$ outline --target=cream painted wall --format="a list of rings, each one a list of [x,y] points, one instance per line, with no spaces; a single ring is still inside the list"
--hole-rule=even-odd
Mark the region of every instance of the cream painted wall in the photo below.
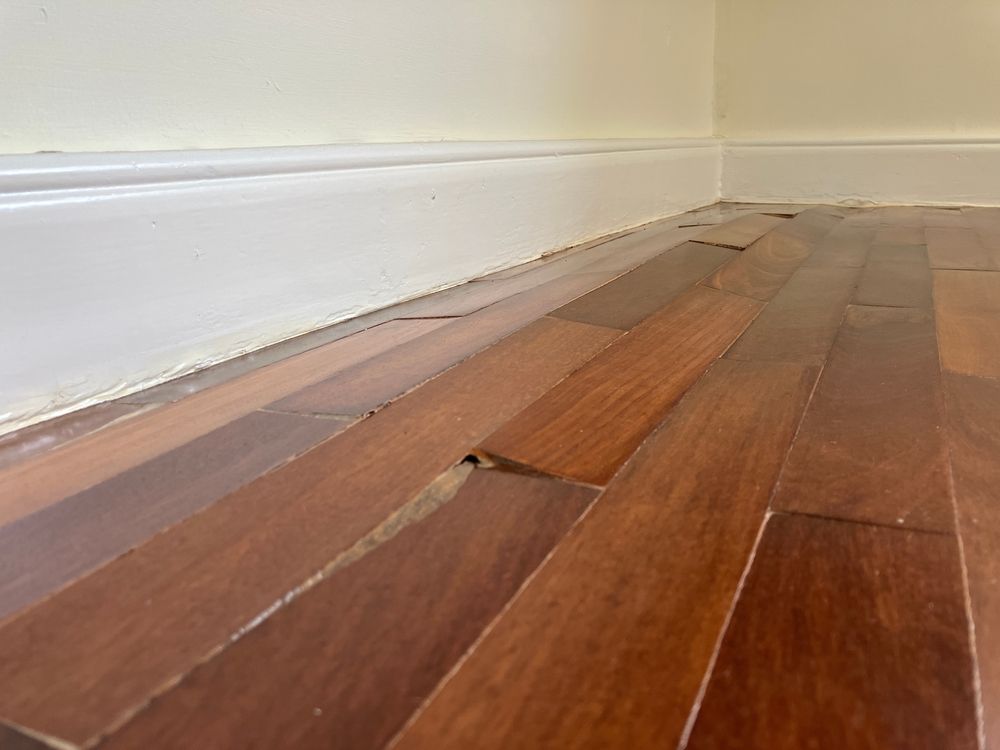
[[[401,141],[626,138],[711,135],[712,126],[713,0],[265,0],[170,0],[0,0],[0,152],[146,150]]]
[[[952,137],[1000,137],[1000,2],[994,0],[733,0],[717,0],[716,133],[723,136],[739,138]]]

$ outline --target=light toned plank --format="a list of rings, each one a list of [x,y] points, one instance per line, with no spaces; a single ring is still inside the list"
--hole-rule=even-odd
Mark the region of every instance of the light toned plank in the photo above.
[[[791,451],[774,500],[774,508],[858,521],[942,531],[953,531],[946,451],[942,433],[940,377],[932,316],[923,310],[850,306]]]
[[[1000,377],[1000,273],[990,272],[940,270],[933,272],[933,289],[941,363],[945,370],[965,374],[994,377]]]
[[[220,647],[292,591],[333,562],[467,454],[469,448],[619,336],[619,332],[564,320],[544,319],[475,356],[298,459],[248,485],[4,624],[0,629],[0,717],[72,743],[85,744],[117,724]]]
[[[105,480],[129,468],[182,445],[306,385],[437,328],[441,321],[394,321],[261,369],[225,384],[199,392],[188,398],[118,423],[59,448],[0,470],[0,525],[4,525]]]
[[[765,514],[768,498],[816,374],[816,369],[782,364],[721,361],[698,383],[608,487],[600,499],[402,739],[398,750],[465,748],[637,748],[677,746]]]
[[[805,748],[869,748],[873,750],[974,750],[977,746],[975,704],[958,548],[954,537],[798,516],[772,515],[722,645],[687,749],[798,750]]]
[[[641,324],[484,441],[479,450],[500,459],[529,466],[540,471],[597,485],[605,484],[667,412],[706,369],[736,339],[762,307],[752,300],[696,286]]]

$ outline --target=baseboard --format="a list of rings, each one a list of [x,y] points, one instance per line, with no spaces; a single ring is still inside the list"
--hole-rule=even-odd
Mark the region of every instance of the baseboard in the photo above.
[[[941,205],[1000,205],[1000,139],[928,140],[894,140],[761,141],[723,140],[722,198],[731,201],[863,204],[879,203]]]
[[[542,253],[717,201],[720,176],[719,146],[713,138],[661,140],[410,144],[116,154],[46,154],[0,157],[0,233],[4,258],[0,283],[3,317],[0,339],[0,433],[132,391],[316,328],[537,257]]]

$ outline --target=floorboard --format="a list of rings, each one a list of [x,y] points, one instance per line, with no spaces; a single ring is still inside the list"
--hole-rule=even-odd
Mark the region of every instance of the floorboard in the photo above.
[[[868,259],[862,273],[854,299],[854,303],[860,305],[891,307],[930,308],[932,304],[931,285],[931,274],[926,247],[922,245],[875,245],[869,250]]]
[[[934,271],[934,294],[937,326],[942,366],[946,370],[962,374],[992,377],[1000,377],[1000,273],[967,271]]]
[[[764,235],[784,223],[785,219],[778,217],[755,213],[740,216],[699,234],[695,238],[698,242],[723,246],[735,249],[744,249]]]
[[[957,544],[953,537],[781,514],[771,517],[724,640],[690,738],[687,749],[780,750],[866,748],[882,750],[972,750],[977,747],[975,704]]]
[[[925,231],[931,269],[998,270],[1000,258],[986,248],[975,231],[970,228],[938,227],[928,227]]]
[[[792,449],[773,504],[774,508],[865,522],[949,532],[954,528],[948,480],[946,449],[942,433],[943,421],[939,370],[933,320],[927,311],[902,308],[851,307],[848,311]]]
[[[633,748],[676,747],[765,514],[769,494],[816,375],[814,369],[782,364],[719,361],[634,457],[483,642],[398,743],[397,750],[463,748]],[[712,470],[722,460],[731,470],[722,472]]]
[[[760,304],[748,299],[696,286],[656,313],[556,387],[479,445],[481,452],[540,471],[596,485],[605,484],[652,429],[704,371],[735,340],[760,310]]]

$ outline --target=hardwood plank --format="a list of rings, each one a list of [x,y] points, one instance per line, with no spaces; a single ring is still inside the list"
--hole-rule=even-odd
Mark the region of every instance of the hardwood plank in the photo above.
[[[727,359],[778,361],[818,365],[825,361],[852,295],[860,273],[858,268],[830,266],[832,267],[799,268],[726,354]]]
[[[531,478],[503,472],[476,470],[454,498],[427,517],[305,593],[217,657],[195,671],[103,745],[108,748],[277,747],[345,747],[357,750],[383,748],[494,618],[595,497],[597,491],[550,479]]]
[[[255,481],[2,625],[0,634],[0,717],[69,742],[86,743],[125,718],[313,575],[329,565],[411,499],[434,478],[462,459],[476,442],[526,406],[617,337],[620,332],[568,321],[543,319],[477,355],[287,465]]]
[[[480,450],[499,459],[526,465],[544,472],[597,485],[605,485],[632,452],[703,372],[738,337],[762,306],[748,299],[697,286],[642,323],[481,443]]]
[[[594,273],[563,277],[498,303],[476,313],[454,321],[438,331],[354,366],[270,404],[276,410],[306,414],[360,415],[375,409],[416,386],[566,302],[600,285],[617,274],[598,274]]]
[[[695,238],[698,242],[717,245],[734,249],[742,249],[747,247],[770,231],[783,224],[786,219],[767,215],[754,213],[739,216],[698,234]]]
[[[969,228],[954,228],[928,227],[925,231],[927,242],[927,247],[931,268],[939,269],[998,270],[997,258],[984,246],[976,232]]]
[[[51,750],[52,746],[19,731],[16,728],[0,723],[0,748],[7,750]]]
[[[940,382],[932,316],[926,311],[903,308],[875,308],[850,306],[791,451],[774,500],[774,508],[859,521],[950,532],[954,527],[942,430]]]
[[[971,225],[968,219],[960,209],[930,208],[924,208],[922,212],[925,228],[969,228]]]
[[[771,299],[791,275],[808,256],[821,239],[839,222],[839,218],[814,209],[810,209],[787,221],[780,227],[770,232],[751,245],[737,257],[719,269],[703,283],[710,287],[764,301]]]
[[[813,251],[802,264],[801,268],[840,267],[860,268],[866,264],[868,252],[875,235],[875,229],[871,227],[849,225],[846,220],[836,225],[831,232],[817,242]]]
[[[95,432],[116,422],[142,412],[142,406],[112,402],[95,405],[67,414],[0,436],[0,469],[45,452]]]
[[[942,271],[933,271],[933,290],[942,367],[953,372],[981,376],[1000,377],[1000,272]]]
[[[918,212],[909,219],[914,222],[911,226],[897,224],[894,220],[890,225],[880,227],[875,234],[874,243],[878,245],[894,245],[911,246],[924,245],[926,241],[924,234],[925,230],[922,218]]]
[[[888,245],[875,245],[870,248],[867,262],[860,279],[854,300],[855,304],[877,306],[928,308],[932,307],[931,274],[926,246]]]
[[[109,426],[86,437],[0,470],[0,526],[37,511],[72,494],[82,491],[136,465],[191,441],[306,385],[439,327],[441,321],[393,321],[253,372],[230,382],[197,393],[190,397]]]
[[[207,507],[211,503],[348,427],[350,422],[259,412],[255,412],[38,512],[0,528],[0,620],[131,549],[162,530]]]
[[[925,208],[920,206],[879,206],[872,209],[872,213],[879,218],[885,229],[892,231],[898,228],[921,229],[925,226],[924,219]],[[906,240],[899,244],[922,244],[923,240],[912,241]]]
[[[783,364],[719,361],[679,404],[658,432],[645,443],[460,669],[398,743],[399,750],[419,748],[637,748],[676,747],[766,511],[768,497],[814,379],[815,369]],[[727,471],[714,470],[724,461]]]
[[[945,373],[944,380],[949,422],[949,440],[959,528],[964,548],[964,557],[974,628],[987,749],[1000,747],[1000,591],[996,584],[1000,577],[1000,425],[1000,381]]]
[[[687,242],[657,256],[625,275],[553,311],[552,316],[587,323],[628,330],[678,296],[724,262],[738,254],[735,250],[692,242]]]
[[[798,516],[772,515],[727,632],[687,749],[726,748],[779,750],[869,748],[873,750],[972,750],[977,747],[975,707],[958,550],[954,537]]]

